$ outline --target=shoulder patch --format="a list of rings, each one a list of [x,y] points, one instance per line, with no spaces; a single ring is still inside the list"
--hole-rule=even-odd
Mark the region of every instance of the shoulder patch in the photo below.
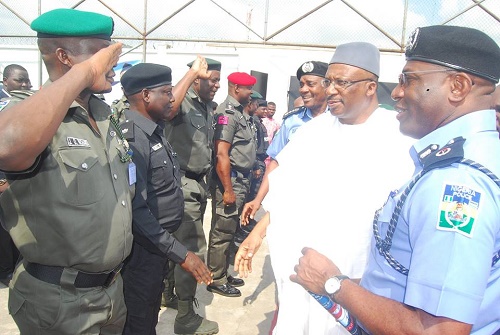
[[[0,104],[0,111],[1,111],[9,104],[10,100],[4,100],[6,101],[1,101]]]
[[[439,212],[439,217],[436,229],[444,231],[453,231],[468,237],[472,237],[473,233],[475,218],[476,220],[481,197],[481,193],[468,187],[469,186],[454,184],[444,184]]]
[[[289,117],[293,115],[297,114],[306,110],[306,107],[302,106],[289,111],[284,114],[282,119],[284,120]]]
[[[217,119],[217,124],[222,125],[227,125],[229,120],[229,117],[225,115],[219,115]]]

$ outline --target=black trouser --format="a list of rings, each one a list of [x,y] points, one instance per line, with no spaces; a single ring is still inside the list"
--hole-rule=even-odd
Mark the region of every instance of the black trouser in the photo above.
[[[145,335],[149,334],[153,335],[157,334],[155,328],[158,321],[158,315],[161,303],[161,294],[164,288],[163,280],[167,274],[168,268],[168,259],[150,252],[134,241],[131,254],[125,263],[122,273],[124,288],[125,303],[127,308],[127,317],[123,334],[126,335],[138,334]]]

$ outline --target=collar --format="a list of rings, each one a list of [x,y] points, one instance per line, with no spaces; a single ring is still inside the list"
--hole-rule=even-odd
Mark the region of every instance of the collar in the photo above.
[[[8,92],[3,88],[2,87],[2,91],[9,97],[11,97],[10,93]]]
[[[419,161],[419,154],[434,145],[441,147],[447,144],[452,139],[460,136],[466,139],[477,133],[487,131],[496,131],[496,118],[494,110],[480,110],[464,115],[457,119],[433,131],[416,142],[412,147],[410,151],[410,154],[416,165]]]
[[[156,123],[153,121],[147,118],[141,114],[139,112],[130,110],[126,110],[125,112],[128,119],[134,122],[135,126],[136,125],[142,130],[149,136],[152,136],[154,132],[161,131],[162,129],[162,125],[164,125],[164,122],[160,121],[160,123]]]

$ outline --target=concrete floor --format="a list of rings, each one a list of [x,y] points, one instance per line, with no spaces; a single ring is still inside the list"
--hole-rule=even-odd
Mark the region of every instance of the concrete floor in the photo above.
[[[245,281],[245,286],[239,288],[242,293],[242,297],[230,298],[208,292],[205,285],[199,285],[197,293],[199,307],[195,312],[219,323],[219,334],[244,335],[267,335],[269,331],[275,308],[275,287],[266,240],[265,239],[260,251],[254,256],[253,267],[254,271]],[[19,335],[19,331],[9,314],[7,309],[8,289],[0,283],[0,335]],[[173,325],[177,310],[162,308],[159,314],[159,320],[156,333],[164,335],[173,335]],[[210,202],[204,219],[207,239],[210,226]],[[230,271],[235,274],[231,266]]]

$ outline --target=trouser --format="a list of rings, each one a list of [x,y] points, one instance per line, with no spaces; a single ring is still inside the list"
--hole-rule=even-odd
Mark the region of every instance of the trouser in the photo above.
[[[181,181],[183,186],[184,204],[184,213],[182,222],[177,231],[173,233],[174,237],[186,247],[190,251],[194,253],[204,261],[207,247],[205,235],[203,229],[203,218],[207,204],[207,191],[206,183],[202,180],[198,181],[182,176]],[[175,290],[176,294],[180,300],[188,300],[194,297],[196,293],[197,283],[196,279],[189,273],[184,270],[179,266],[175,266],[174,279],[175,277]]]
[[[32,276],[24,269],[24,264],[20,263],[15,271],[9,291],[9,299],[8,304],[9,312],[18,326],[21,335],[51,335],[100,334],[104,335],[121,334],[125,323],[126,315],[126,309],[123,297],[123,283],[120,274],[109,287],[75,288],[76,271],[72,269],[64,269],[60,281],[60,285],[49,284]]]
[[[266,165],[261,161],[257,161],[255,169],[254,167],[253,173],[250,184],[250,188],[248,194],[246,198],[246,202],[252,201],[255,197],[258,192],[259,189],[263,179],[264,173],[265,175]],[[260,172],[257,177],[256,175],[256,171]]]
[[[211,228],[209,237],[208,258],[207,262],[209,270],[213,272],[214,276],[214,285],[221,285],[227,283],[227,271],[229,264],[229,248],[240,221],[240,214],[249,190],[249,178],[240,173],[232,171],[231,181],[236,198],[236,203],[230,206],[225,206],[223,202],[223,196],[224,190],[221,183],[217,180],[211,190],[212,196],[212,217]]]
[[[8,232],[0,225],[0,279],[6,278],[14,272],[14,269],[20,255],[11,238]]]
[[[125,335],[131,334],[152,335],[156,334],[156,329],[161,302],[161,294],[164,288],[163,280],[168,270],[168,259],[159,255],[151,253],[139,244],[134,242],[131,254],[126,261],[122,271],[125,301],[128,312],[123,333]]]

